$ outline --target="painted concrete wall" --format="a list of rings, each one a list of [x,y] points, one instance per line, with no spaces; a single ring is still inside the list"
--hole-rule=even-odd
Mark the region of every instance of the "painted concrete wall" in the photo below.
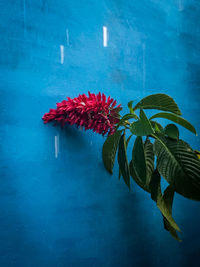
[[[200,2],[196,0],[126,0],[58,0],[21,0],[17,1],[0,0],[0,88],[1,118],[0,131],[1,135],[0,178],[0,267],[15,266],[160,266],[198,266],[200,249],[200,225],[199,204],[176,195],[174,206],[175,212],[174,216],[182,231],[182,243],[175,242],[163,228],[161,215],[148,195],[134,184],[130,194],[122,180],[118,180],[116,167],[112,178],[104,169],[101,157],[101,149],[104,139],[93,132],[84,132],[69,126],[64,131],[51,125],[43,125],[41,118],[44,113],[67,96],[74,97],[89,90],[96,93],[100,91],[115,98],[125,107],[128,101],[141,98],[151,93],[163,92],[171,95],[179,104],[185,117],[192,122],[200,134],[200,19]],[[200,140],[188,132],[183,130],[181,135],[196,148],[200,148]],[[103,43],[103,27],[107,27],[108,41]]]

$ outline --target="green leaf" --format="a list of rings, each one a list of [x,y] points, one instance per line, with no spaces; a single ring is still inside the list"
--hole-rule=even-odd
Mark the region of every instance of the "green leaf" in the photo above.
[[[155,132],[163,132],[164,129],[163,128],[161,125],[162,124],[157,123],[159,122],[153,121],[151,120],[150,122]]]
[[[149,141],[148,137],[143,145],[142,137],[137,137],[135,141],[132,153],[132,159],[129,166],[130,168],[130,173],[132,177],[138,185],[144,189],[145,191],[150,192],[149,185],[153,171],[154,171],[154,159],[153,144]]]
[[[128,162],[126,150],[126,145],[125,134],[123,134],[120,138],[118,152],[118,162],[121,173],[124,180],[126,184],[129,188],[130,190],[130,174]]]
[[[144,144],[144,150],[146,162],[147,171],[147,175],[146,184],[149,186],[150,181],[153,173],[154,171],[154,163],[155,157],[153,149],[153,145],[148,138],[147,138]]]
[[[157,168],[159,172],[167,181],[170,184],[174,187],[176,192],[186,197],[191,199],[200,201],[200,161],[195,153],[190,147],[187,143],[181,140],[176,140],[165,137],[157,134],[152,135],[156,140],[154,144],[154,148],[157,158]]]
[[[141,188],[150,193],[150,192],[149,188],[144,185],[139,178],[136,172],[133,163],[132,165],[132,161],[131,159],[129,166],[130,174],[133,179]]]
[[[169,185],[164,192],[163,197],[163,198],[168,209],[171,215],[172,215],[172,207],[174,195],[174,188],[170,185]],[[181,242],[180,238],[178,236],[177,231],[173,228],[168,220],[163,216],[164,228],[168,231],[169,231],[172,236],[178,241]]]
[[[132,113],[133,114],[130,113],[125,115],[124,115],[121,120],[126,121],[124,120],[134,119],[138,119],[137,115]]]
[[[118,124],[118,126],[120,126],[126,124],[126,121],[130,119],[138,119],[137,115],[135,114],[127,114],[123,116],[120,120]]]
[[[126,142],[126,149],[127,149],[129,142],[132,136],[131,134],[127,139]],[[119,170],[119,174],[118,177],[120,181],[121,174],[120,167]]]
[[[155,170],[152,176],[151,182],[150,183],[151,195],[152,199],[156,202],[157,206],[161,212],[164,217],[166,218],[169,223],[175,230],[180,231],[180,229],[172,217],[171,212],[167,205],[166,204],[161,191],[160,182],[161,178],[159,172],[156,170]]]
[[[199,160],[200,158],[200,151],[196,150],[194,150],[194,151],[197,156]]]
[[[195,129],[193,125],[189,122],[183,118],[175,114],[163,112],[159,113],[158,113],[154,115],[150,118],[150,120],[156,118],[164,118],[172,121],[184,127],[195,134],[197,134]]]
[[[136,171],[139,177],[143,184],[146,184],[146,163],[144,151],[144,146],[143,141],[141,136],[138,136],[135,141],[132,153],[132,162],[134,165]]]
[[[172,124],[168,124],[165,128],[164,130],[165,134],[166,135],[171,138],[174,139],[179,139],[179,131],[176,125]]]
[[[181,112],[178,107],[174,100],[169,96],[165,94],[152,94],[154,95],[150,95],[142,99],[133,109],[133,111],[139,108],[146,109],[155,109],[167,111],[180,115],[181,115]]]
[[[128,101],[128,107],[130,111],[130,113],[134,113],[132,105],[134,101],[130,101],[129,103]]]
[[[112,174],[114,165],[117,148],[118,146],[122,131],[116,131],[113,135],[109,136],[104,143],[102,151],[103,162],[105,167],[108,172]]]
[[[130,127],[131,132],[135,135],[138,136],[146,136],[151,134],[154,133],[154,129],[153,129],[151,124],[147,117],[146,116],[143,110],[141,108],[140,113],[140,120],[137,121],[132,123]]]

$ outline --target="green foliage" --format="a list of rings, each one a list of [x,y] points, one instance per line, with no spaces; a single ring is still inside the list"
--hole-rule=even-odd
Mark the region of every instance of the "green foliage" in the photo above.
[[[138,119],[137,115],[135,114],[130,114],[132,113],[128,114],[127,114],[123,116],[118,124],[118,127],[124,125],[126,125],[127,121],[131,119]]]
[[[180,231],[179,227],[178,226],[172,217],[171,211],[166,204],[165,200],[163,197],[161,190],[160,182],[161,178],[159,173],[156,168],[156,170],[153,173],[152,178],[150,184],[151,195],[152,199],[156,202],[157,206],[161,212],[163,216],[168,222],[172,228],[178,231]]]
[[[165,203],[166,207],[168,210],[171,216],[172,216],[172,207],[174,195],[174,188],[170,185],[169,185],[164,192],[163,197],[163,199]],[[169,220],[165,217],[163,215],[164,228],[168,231],[169,231],[172,236],[178,241],[181,242],[181,240],[178,236],[176,229],[171,225]]]
[[[134,101],[130,101],[129,103],[128,101],[128,106],[130,113],[134,114],[134,111],[132,106]]]
[[[128,161],[127,157],[126,148],[126,143],[125,134],[122,134],[122,136],[120,138],[118,152],[118,162],[120,170],[120,171],[125,182],[129,189],[130,189],[130,174]]]
[[[196,135],[195,127],[189,122],[181,117],[181,113],[177,105],[173,99],[167,95],[163,94],[154,94],[144,98],[133,107],[133,100],[128,103],[129,113],[124,115],[119,122],[115,133],[107,138],[103,146],[103,160],[105,167],[112,174],[116,154],[118,149],[119,178],[122,175],[124,181],[130,190],[131,185],[130,180],[130,176],[144,190],[149,193],[155,202],[163,217],[164,227],[176,240],[181,241],[176,231],[181,231],[172,216],[172,205],[175,192],[187,198],[200,201],[200,152],[191,148],[187,143],[179,138],[179,128],[174,124],[169,124],[164,128],[154,119],[161,118],[170,120],[184,127]],[[136,135],[132,151],[132,159],[128,162],[127,149],[128,143],[133,135]],[[168,112],[161,112],[153,115],[149,120],[144,111],[146,109],[156,109]],[[160,184],[163,177],[169,184],[164,193],[162,193]],[[132,133],[126,141],[125,134],[128,130]],[[140,109],[139,116],[134,112]],[[129,122],[132,118],[136,121]],[[142,139],[146,136],[145,143]]]
[[[130,129],[132,133],[133,134],[137,136],[146,136],[151,134],[154,133],[154,130],[150,122],[146,116],[143,110],[141,108],[140,111],[140,119],[137,121],[132,123],[130,127]]]
[[[155,132],[162,132],[165,130],[163,128],[158,122],[150,120],[150,122]]]
[[[168,124],[164,129],[164,131],[165,135],[169,137],[169,138],[176,139],[178,140],[179,138],[179,131],[176,125],[172,124]]]
[[[177,105],[173,99],[169,96],[165,94],[154,94],[144,98],[138,103],[137,103],[133,109],[133,111],[134,111],[141,108],[144,109],[156,109],[160,110],[167,111],[180,115],[181,115],[181,113]]]
[[[195,153],[190,147],[187,143],[181,140],[175,140],[160,136],[159,137],[155,135],[156,139],[154,145],[155,149],[155,153],[157,157],[157,167],[160,174],[166,179],[168,183],[174,186],[176,192],[188,198],[196,200],[200,200],[200,161],[197,157]]]
[[[195,129],[193,125],[183,118],[175,114],[163,112],[159,113],[158,113],[154,115],[150,118],[150,120],[156,118],[164,118],[172,121],[184,127],[195,134],[197,134]]]
[[[145,190],[149,192],[150,192],[149,187],[150,180],[154,169],[154,159],[153,146],[151,142],[150,142],[148,138],[143,145],[143,142],[142,137],[137,137],[135,141],[134,146],[132,152],[132,160],[131,162],[132,166],[131,171],[131,175],[136,182],[140,186]]]
[[[147,173],[146,162],[144,150],[144,146],[143,141],[141,136],[138,136],[135,141],[132,153],[132,163],[134,167],[136,172],[142,183],[142,184],[146,184],[147,182]]]
[[[126,142],[126,149],[127,149],[129,142],[132,136],[131,134],[127,139]],[[121,176],[121,172],[119,167],[119,180]]]
[[[103,162],[105,167],[110,174],[112,174],[114,165],[115,158],[118,146],[122,131],[116,131],[115,133],[107,138],[103,146],[102,153]]]

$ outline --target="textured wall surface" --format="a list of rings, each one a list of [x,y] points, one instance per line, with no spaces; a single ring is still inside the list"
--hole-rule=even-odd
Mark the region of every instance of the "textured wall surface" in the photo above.
[[[200,7],[199,0],[61,0],[57,1],[47,0],[0,0],[0,119],[1,147],[0,164],[0,266],[34,266],[153,266],[199,266],[200,240],[200,225],[199,203],[185,199],[177,194],[174,203],[174,216],[182,231],[182,243],[177,242],[163,229],[161,215],[148,195],[134,184],[130,194],[122,180],[118,181],[117,167],[112,178],[104,169],[101,157],[101,149],[104,139],[93,132],[84,132],[73,127],[68,127],[64,130],[50,125],[44,125],[41,118],[44,113],[67,96],[74,97],[89,90],[96,93],[100,91],[115,98],[125,107],[127,102],[134,99],[138,100],[148,94],[160,92],[170,94],[179,104],[185,118],[191,121],[200,133]],[[191,143],[194,148],[200,148],[200,139],[184,130],[181,136]],[[103,42],[103,27],[107,27],[108,35],[107,44]]]

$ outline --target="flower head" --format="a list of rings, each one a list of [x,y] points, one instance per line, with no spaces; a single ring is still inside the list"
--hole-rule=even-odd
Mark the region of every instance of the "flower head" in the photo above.
[[[115,132],[116,126],[119,121],[119,111],[122,109],[120,105],[116,106],[116,101],[109,97],[108,98],[103,94],[99,93],[96,95],[89,92],[87,97],[85,94],[80,95],[77,97],[72,99],[68,97],[67,100],[63,100],[63,101],[57,104],[57,109],[52,109],[47,113],[45,113],[43,117],[44,123],[50,122],[51,121],[55,121],[59,123],[63,126],[67,123],[71,125],[76,124],[77,126],[81,126],[85,128],[85,130],[91,129],[95,132],[104,135],[108,133],[109,136]]]

